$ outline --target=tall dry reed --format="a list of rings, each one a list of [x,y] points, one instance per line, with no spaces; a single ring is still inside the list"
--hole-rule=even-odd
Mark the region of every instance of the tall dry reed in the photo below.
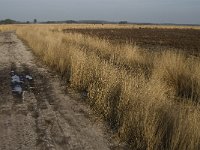
[[[107,41],[77,34],[65,34],[61,32],[64,27],[54,26],[46,26],[41,25],[37,26],[16,26],[12,28],[16,30],[18,36],[27,42],[32,49],[34,53],[53,69],[55,69],[67,78],[71,86],[76,89],[86,92],[91,106],[108,122],[110,126],[115,132],[120,137],[121,141],[125,141],[134,149],[169,149],[173,150],[180,149],[192,149],[196,150],[200,149],[200,118],[199,95],[200,91],[199,66],[200,62],[198,58],[187,57],[183,54],[165,50],[158,54],[155,53],[151,54],[137,47],[133,47],[129,45],[115,45],[111,44]],[[89,28],[92,26],[84,26]]]

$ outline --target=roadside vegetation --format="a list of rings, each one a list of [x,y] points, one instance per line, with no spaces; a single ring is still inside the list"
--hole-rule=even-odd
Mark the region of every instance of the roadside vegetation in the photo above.
[[[62,33],[63,29],[68,28],[75,28],[79,25],[74,26],[54,25],[29,25],[23,26],[19,25],[17,26],[3,26],[0,30],[16,30],[17,35],[22,39],[27,42],[32,49],[34,53],[53,69],[58,71],[64,78],[72,88],[87,94],[88,102],[95,111],[107,121],[109,125],[122,142],[127,142],[132,149],[146,149],[150,150],[159,149],[174,150],[179,149],[184,150],[189,149],[196,150],[200,149],[200,61],[199,57],[187,55],[179,51],[164,49],[160,51],[151,52],[141,48],[136,45],[124,44],[114,44],[105,39],[101,39],[78,33]],[[126,26],[112,26],[113,28],[126,28]],[[83,28],[89,28],[93,25],[83,25]],[[109,25],[101,28],[110,28],[111,26]]]

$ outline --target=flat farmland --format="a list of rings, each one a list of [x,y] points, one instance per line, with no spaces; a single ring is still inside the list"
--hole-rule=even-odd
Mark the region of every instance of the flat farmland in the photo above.
[[[141,47],[146,49],[157,50],[163,48],[168,48],[177,49],[191,53],[196,53],[200,52],[200,30],[196,29],[177,29],[151,28],[145,28],[139,27],[141,28],[137,28],[111,29],[65,29],[63,31],[66,33],[72,32],[75,33],[80,33],[86,35],[93,36],[97,37],[101,39],[106,39],[112,42],[113,43],[119,43],[124,44],[122,43],[136,44]]]

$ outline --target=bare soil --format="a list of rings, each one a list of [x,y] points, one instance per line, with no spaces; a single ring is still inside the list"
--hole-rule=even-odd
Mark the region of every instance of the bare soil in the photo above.
[[[98,37],[104,39],[106,39],[114,43],[127,43],[136,44],[146,49],[155,50],[161,50],[164,48],[176,49],[179,50],[184,51],[191,54],[198,54],[200,51],[200,30],[192,29],[170,29],[148,28],[140,28],[138,29],[134,28],[132,29],[65,29],[63,30],[65,33],[74,32]]]
[[[109,140],[109,135],[105,133],[105,126],[99,121],[94,121],[92,111],[83,103],[74,99],[65,92],[65,87],[61,85],[61,82],[58,76],[49,71],[48,68],[38,62],[31,52],[17,37],[14,32],[4,32],[0,34],[0,140],[0,149],[3,150],[75,150],[106,150],[115,147]],[[11,78],[10,73],[13,69],[18,74],[30,74],[33,78],[33,85],[23,90],[23,94],[20,96],[13,95],[11,88]]]

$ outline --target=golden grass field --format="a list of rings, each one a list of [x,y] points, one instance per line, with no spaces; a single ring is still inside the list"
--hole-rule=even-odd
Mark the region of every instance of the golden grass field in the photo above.
[[[11,30],[16,30],[16,34],[31,47],[35,55],[42,59],[45,63],[65,77],[71,87],[77,90],[87,92],[88,102],[95,111],[108,122],[109,125],[122,142],[126,142],[134,149],[145,149],[152,150],[156,149],[177,150],[196,150],[200,149],[200,58],[186,55],[180,51],[174,51],[166,49],[162,51],[156,52],[147,51],[136,45],[124,44],[114,44],[106,40],[101,39],[78,33],[63,33],[62,30],[68,28],[109,28],[140,28],[141,26],[137,25],[43,25],[13,25],[9,26],[0,26],[0,31]],[[185,29],[189,28],[200,29],[200,27],[174,26],[142,26],[144,28],[172,28]]]

